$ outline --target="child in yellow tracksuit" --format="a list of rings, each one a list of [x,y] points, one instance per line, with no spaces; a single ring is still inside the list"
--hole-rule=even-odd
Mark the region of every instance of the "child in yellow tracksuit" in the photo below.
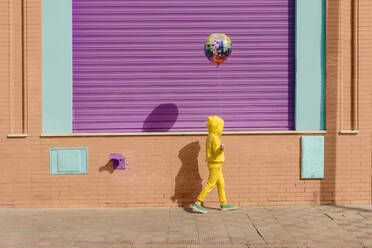
[[[224,122],[222,119],[217,116],[209,116],[207,120],[207,127],[209,132],[208,137],[206,141],[206,158],[208,165],[209,172],[209,176],[208,181],[206,185],[199,195],[196,202],[194,203],[193,208],[196,212],[203,213],[207,213],[207,211],[201,204],[204,200],[210,191],[214,188],[215,184],[217,184],[219,199],[221,203],[220,210],[232,210],[237,208],[226,202],[225,185],[223,176],[222,171],[222,165],[224,161],[224,147],[219,138],[222,134]]]

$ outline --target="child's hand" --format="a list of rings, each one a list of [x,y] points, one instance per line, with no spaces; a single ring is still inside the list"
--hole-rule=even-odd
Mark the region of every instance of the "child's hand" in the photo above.
[[[221,144],[220,147],[221,150],[223,151],[225,148],[223,144]]]

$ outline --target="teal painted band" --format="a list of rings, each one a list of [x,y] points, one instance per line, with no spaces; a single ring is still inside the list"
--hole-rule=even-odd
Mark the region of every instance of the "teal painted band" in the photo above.
[[[296,0],[296,75],[295,98],[295,130],[325,130],[325,0]]]
[[[324,136],[302,136],[301,139],[301,179],[324,179]]]
[[[88,148],[49,148],[50,156],[50,174],[88,174]]]
[[[72,133],[72,0],[65,0],[61,1],[51,0],[42,0],[42,133]]]

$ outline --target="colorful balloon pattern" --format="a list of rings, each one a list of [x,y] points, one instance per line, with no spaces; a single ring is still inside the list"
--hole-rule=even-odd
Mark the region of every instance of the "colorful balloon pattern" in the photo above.
[[[228,58],[232,51],[232,46],[230,38],[226,35],[221,33],[210,34],[206,41],[205,48],[205,54],[210,61],[216,63],[217,65],[218,66]]]

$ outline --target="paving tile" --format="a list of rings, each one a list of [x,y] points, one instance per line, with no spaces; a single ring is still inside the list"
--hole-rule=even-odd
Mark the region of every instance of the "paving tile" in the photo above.
[[[155,247],[195,248],[208,247],[251,247],[262,248],[297,247],[301,248],[344,247],[372,247],[372,206],[291,206],[269,207],[255,206],[253,207],[243,207],[231,212],[222,212],[211,208],[206,215],[191,213],[182,208],[151,208],[93,209],[0,209],[0,241],[1,247],[56,247],[65,248],[75,246],[82,247],[103,247],[122,248]]]

